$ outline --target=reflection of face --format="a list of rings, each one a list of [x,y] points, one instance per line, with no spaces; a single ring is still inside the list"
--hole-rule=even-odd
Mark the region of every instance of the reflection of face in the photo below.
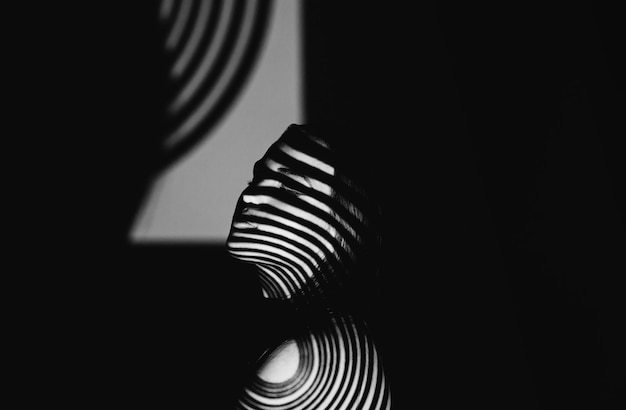
[[[353,248],[359,241],[359,236],[353,226],[361,219],[360,214],[340,193],[345,187],[335,173],[333,153],[324,141],[303,131],[294,125],[281,137],[255,165],[253,179],[240,196],[235,212],[227,244],[230,254],[236,258],[256,265],[259,270],[263,292],[266,297],[283,299],[288,298],[312,283],[323,286],[329,275],[338,270],[354,256]]]

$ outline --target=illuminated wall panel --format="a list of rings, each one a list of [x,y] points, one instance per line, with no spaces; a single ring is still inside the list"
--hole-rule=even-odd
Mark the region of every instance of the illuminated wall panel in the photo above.
[[[132,233],[133,240],[137,242],[156,241],[208,241],[218,243],[223,242],[227,236],[234,207],[241,190],[251,178],[253,164],[282,133],[289,124],[302,122],[301,74],[300,1],[286,0],[275,0],[270,9],[268,30],[256,64],[236,100],[229,110],[206,138],[156,181],[140,213]],[[185,16],[185,3],[181,2],[180,10],[163,8],[162,14],[171,13],[173,28],[179,15]],[[172,133],[172,138],[165,141],[175,141],[176,133]],[[194,39],[192,30],[188,42]],[[202,6],[196,12],[204,12]],[[206,16],[211,12],[204,9]],[[172,3],[165,1],[164,6]]]

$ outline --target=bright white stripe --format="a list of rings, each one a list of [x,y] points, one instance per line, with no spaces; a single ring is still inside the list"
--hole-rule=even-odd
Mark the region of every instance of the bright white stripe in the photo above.
[[[255,229],[257,225],[257,224],[245,222],[235,222],[232,224],[232,228],[241,229]],[[229,245],[229,243],[226,244]]]
[[[248,261],[255,262],[261,264],[268,265],[276,268],[282,272],[284,268],[279,264],[286,262],[282,259],[266,253],[259,252],[247,246],[244,250],[230,250],[231,254],[232,254]]]
[[[209,16],[214,2],[210,0],[201,0],[200,9],[197,15],[191,35],[189,39],[186,43],[181,54],[173,66],[171,74],[174,78],[180,77],[188,66],[199,44],[206,29]]]
[[[271,281],[279,286],[283,291],[286,296],[290,297],[296,291],[291,286],[287,287],[288,283],[276,273],[271,270],[266,268],[263,266],[258,266],[259,270],[268,277]],[[246,260],[251,262],[255,262],[267,264],[272,264],[264,259],[257,258],[255,254],[249,253],[251,254],[245,255]]]
[[[361,359],[360,343],[359,345],[354,325],[348,328],[348,324],[343,320],[343,326],[349,340],[342,340],[349,350],[349,362],[356,359],[355,370],[352,370],[348,376],[350,377],[350,382],[345,385],[346,389],[341,393],[342,397],[347,394],[346,400],[340,409],[345,410],[347,407],[348,401],[350,401],[355,394],[355,392],[361,381],[356,379],[361,369]],[[351,339],[356,339],[355,350],[352,350]],[[347,367],[351,367],[351,363],[348,363]],[[349,388],[349,391],[345,391]]]
[[[238,237],[252,239],[257,239],[272,243],[286,247],[292,251],[305,258],[314,266],[319,267],[319,265],[311,255],[294,245],[288,242],[272,237],[256,234],[236,231],[232,233],[232,237]]]
[[[363,370],[361,374],[360,390],[358,391],[357,402],[362,402],[364,394],[367,394],[363,408],[369,409],[374,399],[374,388],[377,382],[378,376],[378,366],[376,353],[372,345],[373,357],[369,354],[370,344],[369,338],[365,337],[364,335],[358,334],[356,338],[364,341],[364,351],[363,355],[364,363]],[[371,380],[367,381],[367,373],[372,365],[372,376]]]
[[[315,198],[312,197],[308,195],[300,195],[299,198],[304,201],[310,204],[329,215],[335,216],[335,213],[333,212],[329,206]],[[344,220],[338,216],[336,216],[336,218],[339,222],[340,220],[344,222],[341,224],[346,224]]]
[[[338,383],[334,383],[338,375],[342,373],[342,368],[338,367],[338,363],[340,355],[339,351],[333,343],[330,336],[325,333],[315,335],[318,339],[322,352],[315,352],[312,354],[319,354],[321,359],[322,355],[325,355],[322,371],[318,376],[319,380],[315,390],[309,392],[309,397],[302,404],[302,408],[320,408],[320,402],[324,401],[328,401],[332,391],[336,390]],[[327,405],[322,408],[329,408]]]
[[[321,171],[329,175],[334,175],[334,168],[328,164],[320,160],[302,152],[291,147],[286,144],[280,145],[280,149],[288,155]]]
[[[251,5],[251,7],[246,7],[244,18],[237,42],[225,69],[222,72],[212,92],[207,95],[199,106],[183,123],[171,136],[166,142],[166,145],[170,147],[186,135],[193,131],[196,126],[202,121],[211,110],[215,104],[223,95],[224,90],[231,84],[231,80],[235,73],[240,63],[249,41],[252,30],[254,18],[258,2],[245,2],[246,5]]]
[[[332,194],[333,190],[329,185],[312,177],[304,178],[289,174],[282,171],[279,169],[287,167],[285,165],[271,159],[266,159],[265,164],[268,168],[277,173],[282,173],[287,176],[291,179],[300,183],[305,186],[309,186],[319,192],[329,197]],[[259,186],[266,181],[274,181],[279,184],[281,183],[278,180],[268,179],[259,182]],[[306,182],[301,182],[304,180]]]
[[[302,194],[297,196],[302,200],[312,205],[330,215],[338,222],[361,244],[361,237],[347,222],[327,205],[320,201],[308,195]],[[314,178],[307,178],[312,184],[311,188],[313,188],[329,197],[332,190],[330,186]],[[266,179],[259,182],[257,186],[266,187],[274,187],[279,189],[283,185],[280,181],[273,179]],[[266,166],[275,172],[280,172],[279,169],[285,166],[269,158],[266,162]],[[362,215],[355,206],[348,207],[348,203],[344,199],[344,207],[347,207],[357,218]],[[291,179],[306,186],[307,184],[303,184],[295,175],[285,174]],[[320,185],[317,187],[314,185]]]
[[[271,233],[285,237],[301,244],[312,252],[316,254],[321,260],[326,260],[325,255],[319,247],[311,242],[305,239],[298,235],[296,235],[290,231],[271,225],[261,224],[252,228],[258,231]],[[251,229],[251,226],[246,226],[245,229]]]
[[[171,30],[166,41],[166,49],[171,50],[175,48],[180,40],[185,26],[189,18],[192,4],[192,0],[180,0],[182,3]]]
[[[254,407],[254,408],[249,405],[246,403],[242,401],[241,400],[238,404],[240,407],[241,405],[244,410],[258,410],[258,408]]]
[[[338,363],[334,364],[336,368],[337,372],[334,383],[332,383],[332,388],[326,395],[325,400],[317,407],[325,409],[329,407],[330,403],[338,393],[340,385],[340,380],[345,377],[350,375],[348,373],[348,365],[351,355],[351,350],[348,344],[345,343],[345,337],[340,333],[339,329],[340,323],[344,321],[341,319],[335,322],[335,327],[333,331],[337,337],[338,342],[338,352],[339,358]],[[339,394],[343,395],[343,391],[345,391],[345,385]]]
[[[258,270],[260,271],[261,283],[262,286],[266,286],[262,290],[267,289],[265,293],[270,292],[276,298],[283,298],[283,297],[288,299],[292,297],[292,292],[287,289],[284,283],[282,287],[280,282],[285,282],[282,279],[278,280],[272,280],[273,277],[279,277],[279,274],[275,273],[269,267],[263,266],[257,266]],[[283,292],[279,293],[281,289]],[[278,290],[276,288],[278,284]]]
[[[383,372],[381,370],[380,378],[381,376],[381,384],[380,393],[379,393],[377,402],[374,408],[375,409],[382,409],[383,401],[386,391],[387,388],[385,376]],[[385,409],[389,409],[390,407],[390,396],[388,396],[387,408],[386,406]]]
[[[288,266],[292,267],[293,271],[291,277],[297,282],[306,282],[307,277],[313,277],[314,275],[310,267],[306,265],[306,263],[292,254],[271,245],[247,242],[234,242],[229,245],[231,249],[252,249],[256,251],[265,251],[274,253],[283,257],[280,261],[284,261]],[[296,268],[296,265],[300,268]]]
[[[233,255],[238,256],[244,258],[249,261],[252,261],[278,267],[278,263],[283,262],[283,260],[274,256],[267,254],[268,253],[259,252],[253,248],[250,248],[249,244],[245,244],[241,249],[237,250],[233,249],[232,244],[229,247],[229,252]]]
[[[257,216],[271,220],[290,227],[297,230],[304,232],[318,239],[333,255],[338,256],[333,245],[320,235],[314,231],[292,220],[277,216],[267,212],[254,209],[247,211],[249,215]],[[306,212],[277,200],[274,200],[277,205],[271,204],[272,207],[284,210],[297,216],[302,219],[306,218],[315,223],[321,228],[328,231],[333,236],[342,242],[343,238],[339,237],[335,229],[322,220]]]
[[[339,235],[336,230],[325,221],[318,217],[308,212],[268,195],[243,195],[242,198],[243,202],[247,204],[261,205],[262,204],[269,205],[277,209],[283,210],[297,218],[307,220],[313,222],[324,229],[331,233],[334,238],[338,237]],[[254,215],[254,210],[249,210],[247,214]]]
[[[297,242],[324,260],[325,258],[323,253],[320,248],[315,245],[311,242],[287,230],[270,225],[264,224],[255,224],[251,226],[244,222],[238,222],[232,225],[233,227],[251,232],[270,232],[287,238]],[[236,231],[232,233],[234,235]]]

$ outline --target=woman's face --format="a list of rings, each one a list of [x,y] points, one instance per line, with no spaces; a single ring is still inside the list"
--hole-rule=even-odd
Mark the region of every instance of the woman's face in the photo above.
[[[227,245],[230,254],[240,260],[255,264],[259,271],[263,293],[266,297],[284,299],[290,298],[312,280],[317,283],[323,275],[338,268],[346,258],[351,258],[350,240],[347,236],[358,236],[350,230],[349,223],[343,218],[335,190],[337,183],[332,153],[325,141],[291,127],[254,166],[253,178],[238,200]]]

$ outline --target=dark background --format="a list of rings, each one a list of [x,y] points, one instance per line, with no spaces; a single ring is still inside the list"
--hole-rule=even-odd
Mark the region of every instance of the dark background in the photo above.
[[[444,6],[420,2],[420,6],[347,1],[304,2],[305,113],[307,122],[341,118],[354,122],[360,150],[379,171],[386,196],[385,272],[377,317],[373,324],[391,381],[395,408],[444,408],[467,403],[485,408],[614,408],[622,353],[618,349],[618,273],[624,272],[624,184],[619,137],[624,135],[621,25],[614,9],[575,1],[562,6]],[[223,247],[198,244],[129,245],[128,232],[154,172],[164,98],[165,71],[155,6],[142,2],[38,4],[25,2],[23,9],[6,11],[10,29],[7,84],[13,92],[6,97],[17,113],[6,117],[19,123],[9,137],[25,147],[4,155],[19,160],[9,178],[20,175],[16,194],[9,199],[18,209],[8,217],[19,225],[11,241],[17,249],[9,277],[19,279],[11,312],[27,314],[19,322],[16,378],[40,381],[25,397],[85,405],[100,403],[200,405],[212,407],[232,401],[256,336],[272,322],[258,301],[252,272],[228,259]]]

